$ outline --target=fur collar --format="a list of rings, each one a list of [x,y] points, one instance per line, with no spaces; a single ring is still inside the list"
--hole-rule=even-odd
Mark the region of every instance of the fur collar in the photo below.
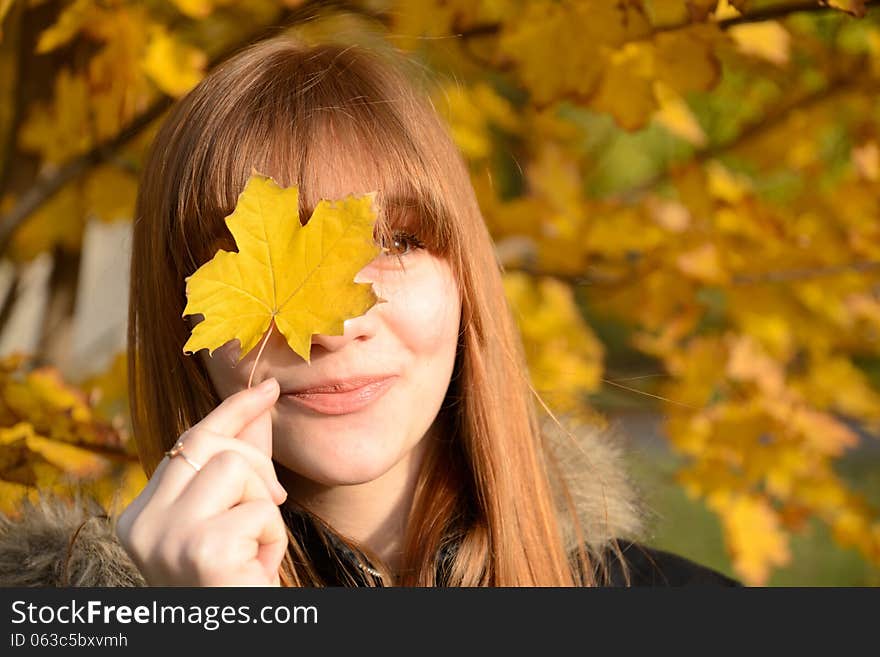
[[[114,526],[115,520],[94,500],[80,494],[73,501],[41,493],[35,501],[25,501],[13,516],[0,514],[0,587],[31,586],[144,586],[144,579],[116,538]],[[587,544],[592,550],[600,550],[612,539],[638,540],[644,531],[646,512],[624,468],[624,440],[618,432],[590,427],[575,429],[570,441],[565,432],[547,427],[545,433],[572,493],[584,531]],[[567,524],[565,528],[568,547],[574,547],[575,537]]]

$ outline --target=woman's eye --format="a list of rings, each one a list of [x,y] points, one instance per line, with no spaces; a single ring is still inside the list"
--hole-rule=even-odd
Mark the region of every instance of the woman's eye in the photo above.
[[[395,256],[400,257],[408,254],[413,250],[423,248],[424,244],[414,235],[407,233],[398,231],[393,234],[390,245],[382,247],[384,254],[390,256]]]

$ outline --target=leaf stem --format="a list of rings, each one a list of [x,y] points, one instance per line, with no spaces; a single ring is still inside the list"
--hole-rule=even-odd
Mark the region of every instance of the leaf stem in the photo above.
[[[274,319],[270,322],[270,326],[262,342],[254,362],[252,366],[247,387],[249,390],[252,386],[253,379],[256,368],[268,340],[274,328]]]

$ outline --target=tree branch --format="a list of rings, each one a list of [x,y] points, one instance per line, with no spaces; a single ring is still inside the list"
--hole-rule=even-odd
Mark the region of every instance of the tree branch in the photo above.
[[[766,272],[755,274],[735,274],[732,281],[736,285],[751,285],[765,283],[786,283],[834,276],[847,273],[867,273],[880,271],[880,261],[858,261],[856,262],[820,266],[811,268],[800,268]]]
[[[58,168],[40,175],[35,182],[20,198],[10,211],[0,217],[0,254],[5,253],[15,232],[29,216],[47,202],[65,185],[82,175],[93,166],[112,159],[118,151],[167,110],[174,102],[174,98],[162,96],[111,139],[96,145],[88,151],[73,158]],[[263,26],[244,39],[234,44],[211,59],[208,71],[248,45],[275,35],[299,23],[314,19],[317,14],[325,10],[349,11],[373,20],[383,20],[382,16],[370,12],[344,0],[311,0],[294,9],[287,10],[271,25]]]
[[[726,29],[736,25],[766,21],[785,17],[794,13],[809,13],[831,11],[846,13],[839,9],[833,8],[817,0],[809,0],[796,3],[779,6],[764,7],[740,16],[718,21],[719,28]],[[865,5],[867,9],[877,5],[878,0],[866,0]]]
[[[736,286],[753,285],[768,283],[788,283],[830,277],[848,273],[863,273],[880,272],[880,261],[857,261],[855,262],[771,271],[752,274],[748,273],[739,273],[732,276],[731,283]],[[537,277],[546,277],[555,279],[573,286],[619,287],[638,283],[643,280],[643,272],[613,279],[606,276],[579,275],[538,269],[531,267],[505,266],[505,272],[521,272]]]
[[[40,175],[37,180],[18,201],[8,213],[0,219],[0,254],[5,252],[14,233],[29,216],[54,196],[64,185],[77,178],[92,166],[110,159],[120,149],[172,105],[173,98],[163,97],[134,120],[115,137],[94,147],[87,152],[74,158],[55,171]]]
[[[704,163],[738,147],[776,127],[789,117],[793,112],[809,108],[839,95],[853,92],[876,93],[880,90],[880,82],[873,81],[868,85],[862,85],[863,79],[840,78],[832,81],[824,88],[814,93],[803,96],[774,109],[745,126],[741,131],[729,139],[695,151],[692,157],[686,162],[699,164]],[[671,163],[670,167],[618,195],[622,199],[636,198],[666,179],[675,163]]]
[[[795,13],[822,12],[834,11],[842,13],[847,13],[839,9],[831,7],[819,0],[807,0],[799,2],[761,8],[740,16],[714,21],[722,31],[740,24],[761,22],[785,17]],[[498,23],[486,23],[474,25],[465,29],[456,30],[454,36],[460,37],[464,39],[495,35],[500,32],[502,26]],[[664,32],[674,32],[697,24],[714,22],[710,21],[687,21],[655,27],[647,37]],[[878,5],[879,0],[866,0],[865,4],[867,8]]]
[[[12,86],[15,96],[11,103],[11,112],[5,134],[0,135],[0,202],[4,197],[11,178],[11,164],[23,108],[23,94],[20,82],[23,74],[23,67],[25,59],[23,51],[25,41],[21,35],[24,11],[24,3],[17,3],[12,7],[10,15],[6,16],[4,30],[6,43],[0,45],[3,49],[7,47],[14,51],[15,61],[13,65],[13,74]]]

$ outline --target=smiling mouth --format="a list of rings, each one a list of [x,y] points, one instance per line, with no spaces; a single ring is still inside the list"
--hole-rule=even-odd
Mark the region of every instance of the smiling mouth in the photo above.
[[[280,399],[286,399],[300,406],[324,415],[340,415],[356,412],[368,406],[382,396],[394,383],[396,376],[391,376],[370,382],[362,386],[353,389],[342,391],[316,391],[292,393],[283,393]]]

